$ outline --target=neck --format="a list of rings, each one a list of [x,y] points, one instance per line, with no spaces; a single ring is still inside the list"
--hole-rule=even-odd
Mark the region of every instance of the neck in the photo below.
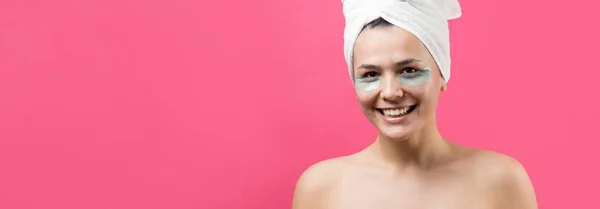
[[[444,139],[440,134],[436,125],[430,127],[426,127],[403,140],[400,140],[389,138],[380,134],[375,142],[369,147],[373,152],[385,162],[395,167],[402,169],[413,167],[411,168],[427,169],[439,163],[444,160],[446,156],[452,152],[452,147],[451,143]]]

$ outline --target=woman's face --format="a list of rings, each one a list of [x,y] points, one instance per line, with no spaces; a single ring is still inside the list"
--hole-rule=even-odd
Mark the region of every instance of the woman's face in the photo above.
[[[385,26],[373,28],[366,28],[359,36],[355,44],[353,64],[356,94],[362,110],[365,115],[378,130],[380,134],[395,140],[403,140],[427,126],[435,125],[435,113],[440,92],[446,89],[445,83],[434,60],[424,45],[412,34],[396,26]]]

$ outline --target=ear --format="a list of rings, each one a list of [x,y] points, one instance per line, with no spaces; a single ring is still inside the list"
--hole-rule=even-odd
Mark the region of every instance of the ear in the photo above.
[[[445,80],[443,78],[441,81],[441,88],[440,88],[442,92],[445,92],[447,89],[447,85]]]

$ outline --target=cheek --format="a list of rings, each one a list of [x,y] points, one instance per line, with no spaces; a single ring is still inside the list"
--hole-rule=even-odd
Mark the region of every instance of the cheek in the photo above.
[[[430,83],[432,84],[428,85],[424,88],[420,89],[418,95],[419,95],[419,99],[424,103],[428,105],[436,103],[438,100],[440,89],[438,84],[436,83]]]
[[[377,93],[375,92],[366,92],[356,91],[357,100],[362,108],[369,108],[373,106],[374,105],[377,98]]]
[[[416,100],[420,103],[428,103],[435,95],[435,88],[433,88],[434,84],[430,83],[429,84],[422,86],[414,88],[407,88],[404,90],[405,96],[409,97]]]

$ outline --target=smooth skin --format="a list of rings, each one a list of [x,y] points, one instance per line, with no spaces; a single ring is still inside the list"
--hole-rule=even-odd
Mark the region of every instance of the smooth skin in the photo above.
[[[453,143],[443,138],[438,131],[435,118],[439,94],[446,91],[446,85],[431,55],[421,42],[412,34],[396,26],[366,28],[359,36],[356,42],[354,52],[354,74],[359,75],[380,76],[382,80],[381,86],[378,90],[369,92],[356,91],[357,99],[364,114],[378,130],[378,137],[370,146],[354,154],[326,160],[314,164],[303,172],[297,183],[293,198],[292,209],[470,209],[538,209],[535,192],[527,173],[523,166],[516,160],[500,153],[470,148]],[[433,71],[432,78],[427,84],[417,87],[404,87],[397,82],[397,75],[409,69],[421,69],[428,66]],[[402,107],[417,104],[417,108],[400,123],[396,124],[386,123],[376,108]]]

